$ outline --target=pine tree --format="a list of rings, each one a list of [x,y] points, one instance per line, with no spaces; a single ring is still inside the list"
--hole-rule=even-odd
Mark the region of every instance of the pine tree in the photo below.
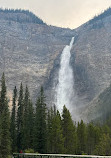
[[[34,133],[35,131],[34,138],[34,145],[35,151],[38,151],[40,153],[46,153],[47,147],[46,148],[47,140],[47,134],[46,119],[46,108],[45,99],[43,87],[41,87],[40,93],[40,97],[39,95],[36,105],[35,121],[35,126],[34,131],[35,129]]]
[[[23,101],[24,107],[23,120],[23,147],[24,149],[28,149],[29,144],[28,141],[29,141],[28,134],[29,136],[28,129],[28,113],[29,99],[30,95],[29,97],[29,91],[27,86],[26,85],[24,100]]]
[[[57,153],[55,154],[60,153],[64,153],[65,149],[64,148],[64,143],[63,132],[62,128],[61,124],[62,126],[61,122],[61,118],[59,112],[60,111],[57,111],[55,116],[54,117],[52,121],[52,132],[51,130],[52,134],[52,150],[53,148],[52,153]]]
[[[47,153],[52,153],[53,148],[53,144],[52,146],[53,142],[52,143],[53,139],[52,136],[53,138],[52,133],[52,121],[54,116],[54,112],[52,107],[49,109],[48,110],[47,123]]]
[[[59,113],[59,111],[57,111],[55,105],[52,109],[52,106],[50,110],[48,110],[48,122],[47,126],[48,130],[46,131],[48,131],[47,135],[48,135],[47,139],[48,145],[47,143],[48,148],[47,152],[50,153],[64,153],[64,142],[63,133],[62,126],[61,117]]]
[[[95,145],[95,127],[91,122],[89,125],[88,123],[87,130],[87,153],[91,155],[93,153]]]
[[[78,143],[78,154],[82,154],[86,153],[86,147],[87,137],[86,126],[83,121],[82,119],[80,123],[78,123],[77,131]]]
[[[0,101],[0,115],[2,113],[5,106],[6,100],[6,88],[5,81],[5,77],[4,73],[3,73],[1,81],[1,88]]]
[[[105,156],[111,155],[111,139],[109,135],[110,134],[103,134],[101,138],[100,137],[100,141],[95,147],[94,154],[98,155]]]
[[[4,108],[4,109],[1,115],[1,123],[2,121],[1,126],[1,143],[0,150],[2,157],[3,158],[7,158],[8,157],[10,153],[11,148],[10,144],[11,146],[10,139],[10,131],[9,133],[10,127],[10,119],[8,106],[7,104]]]
[[[66,153],[69,154],[75,154],[76,152],[77,141],[76,132],[76,128],[73,123],[69,110],[64,106],[63,108],[63,112],[62,117],[63,117],[62,122],[63,131],[63,135],[65,139],[64,145],[66,150]]]
[[[4,74],[3,72],[1,83],[1,87],[0,102],[0,154],[2,158],[7,158],[9,156],[10,152],[10,131],[9,133],[10,127],[10,118],[9,114],[8,103],[6,95],[6,91],[5,78]]]
[[[23,87],[21,82],[20,88],[18,101],[18,105],[17,118],[17,147],[19,152],[22,148],[23,151],[23,126],[24,112],[24,101],[23,103],[24,99],[23,92]]]
[[[30,96],[29,91],[27,85],[26,87],[24,101],[24,114],[23,129],[23,137],[24,149],[32,148],[33,146],[33,124],[34,126],[33,117],[34,119],[33,112],[33,106],[31,101],[30,100]]]
[[[27,123],[28,129],[28,138],[27,136],[28,142],[28,148],[33,148],[33,144],[34,140],[33,141],[34,137],[33,139],[34,131],[34,111],[32,102],[30,99],[28,109],[28,125]]]
[[[12,146],[12,150],[14,153],[17,149],[17,133],[16,120],[16,109],[17,107],[16,106],[17,102],[16,104],[17,100],[17,92],[16,85],[13,91],[13,97],[12,108],[11,121],[10,130],[11,134]]]

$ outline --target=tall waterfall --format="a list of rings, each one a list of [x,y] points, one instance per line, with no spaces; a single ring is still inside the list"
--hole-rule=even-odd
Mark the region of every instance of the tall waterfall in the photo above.
[[[71,45],[66,45],[61,55],[60,66],[58,78],[58,84],[56,88],[56,103],[57,107],[60,111],[60,113],[62,109],[65,104],[67,108],[71,110],[72,105],[73,107],[74,101],[73,103],[74,95],[74,90],[73,85],[74,87],[74,82],[73,71],[70,65],[70,60],[71,54],[70,52],[74,42],[74,37],[72,37],[70,44]]]

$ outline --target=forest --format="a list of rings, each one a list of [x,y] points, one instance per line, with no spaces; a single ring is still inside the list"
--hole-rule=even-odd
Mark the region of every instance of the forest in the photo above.
[[[109,7],[109,8],[105,10],[100,14],[93,17],[89,22],[89,24],[92,24],[97,21],[100,20],[105,19],[103,18],[107,17],[111,15],[111,7]]]
[[[42,21],[43,20],[37,17],[37,16],[28,10],[14,9],[4,9],[0,8],[0,13],[3,14],[1,13],[6,13],[7,16],[4,18],[9,21],[13,21],[21,23],[32,23],[41,24],[45,25],[46,24]],[[10,13],[11,14],[14,13],[12,17],[12,14],[10,17]],[[25,15],[23,19],[23,13]],[[21,13],[21,17],[20,15]]]
[[[46,104],[46,98],[44,94],[44,89],[41,87],[39,95],[36,100],[36,102],[34,105],[32,102],[29,91],[27,85],[24,90],[22,83],[21,83],[19,91],[17,89],[15,85],[13,92],[12,105],[12,111],[9,110],[9,100],[7,97],[7,89],[5,81],[5,77],[4,72],[1,78],[0,105],[0,154],[2,158],[8,158],[8,156],[15,152],[20,152],[21,150],[24,152],[47,153],[72,154],[77,154],[86,155],[84,154],[93,155],[111,155],[111,118],[107,119],[106,123],[102,124],[93,123],[85,124],[82,119],[80,122],[75,122],[72,120],[70,111],[63,104],[63,110],[61,114],[60,114],[55,105],[49,108]]]

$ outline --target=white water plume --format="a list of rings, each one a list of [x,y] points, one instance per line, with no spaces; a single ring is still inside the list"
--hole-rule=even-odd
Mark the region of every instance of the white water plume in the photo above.
[[[73,71],[70,64],[70,60],[71,54],[70,52],[72,48],[74,41],[74,37],[72,37],[70,44],[71,45],[66,45],[61,55],[60,67],[59,71],[58,80],[58,84],[56,88],[56,101],[55,105],[56,104],[59,111],[61,112],[62,109],[65,104],[66,106],[71,112],[71,107],[75,106],[74,105],[74,80]]]

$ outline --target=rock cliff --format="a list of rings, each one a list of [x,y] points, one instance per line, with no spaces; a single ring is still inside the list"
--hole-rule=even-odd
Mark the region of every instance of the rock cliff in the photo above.
[[[47,82],[48,85],[48,83],[49,77],[54,66],[54,62],[62,51],[63,47],[69,42],[74,32],[69,29],[65,29],[46,25],[40,19],[35,22],[29,12],[28,13],[20,10],[15,11],[9,10],[4,10],[6,11],[1,10],[0,13],[0,77],[2,74],[2,72],[5,72],[8,90],[8,95],[10,95],[15,85],[19,88],[20,82],[23,82],[24,87],[27,83],[28,84],[31,94],[32,98],[36,98],[38,92],[41,85],[45,86]]]
[[[80,99],[84,105],[82,107],[81,113],[83,113],[81,117],[81,118],[85,117],[87,121],[90,120],[94,120],[96,118],[90,119],[89,118],[88,114],[92,117],[90,114],[90,106],[96,105],[92,103],[94,99],[105,89],[108,87],[111,81],[111,10],[110,8],[101,14],[77,29],[77,39],[74,46],[73,51],[73,58],[74,60],[72,62],[75,76],[75,80],[76,90]],[[96,108],[93,108],[96,112],[97,110],[99,115],[99,112]],[[104,111],[102,107],[99,108]],[[85,110],[87,112],[82,112]],[[86,108],[84,110],[83,107],[84,107]],[[88,108],[89,110],[86,109]],[[97,112],[96,115],[97,117]]]

